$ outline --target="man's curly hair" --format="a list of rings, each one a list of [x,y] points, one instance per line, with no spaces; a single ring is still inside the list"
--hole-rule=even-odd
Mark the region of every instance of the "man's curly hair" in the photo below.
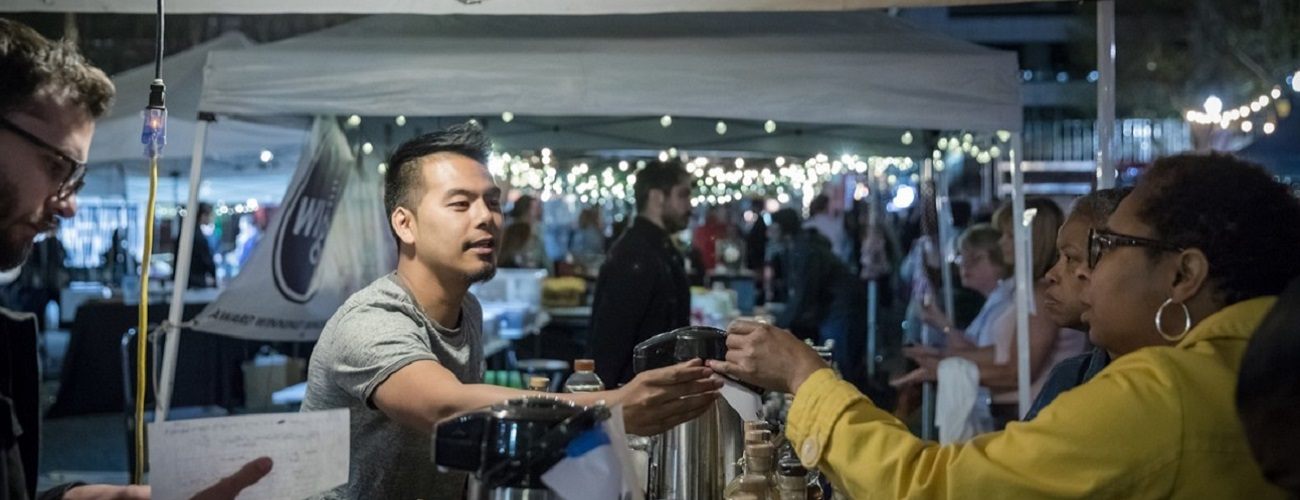
[[[7,113],[29,106],[33,98],[44,93],[62,102],[69,102],[82,108],[93,118],[98,118],[108,111],[115,93],[113,84],[103,71],[90,64],[71,43],[64,41],[50,41],[29,27],[11,20],[0,19],[0,113]]]

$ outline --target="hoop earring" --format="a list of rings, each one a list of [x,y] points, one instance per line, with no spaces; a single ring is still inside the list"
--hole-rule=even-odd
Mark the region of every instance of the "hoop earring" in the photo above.
[[[1155,313],[1155,325],[1159,334],[1165,339],[1171,342],[1176,343],[1183,339],[1190,330],[1192,322],[1190,312],[1184,303],[1176,303],[1181,307],[1184,314],[1184,324],[1182,332],[1177,335],[1171,335],[1166,333],[1162,323],[1162,319],[1165,308],[1174,303],[1172,298],[1168,298]]]

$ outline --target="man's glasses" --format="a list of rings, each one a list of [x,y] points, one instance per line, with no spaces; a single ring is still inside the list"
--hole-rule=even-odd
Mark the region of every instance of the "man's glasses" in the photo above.
[[[63,164],[67,172],[60,182],[58,190],[55,196],[57,200],[64,200],[76,193],[83,187],[86,170],[86,163],[73,158],[52,145],[13,123],[4,117],[0,117],[0,128],[6,129],[48,153]]]
[[[1171,252],[1180,252],[1186,249],[1172,244],[1152,239],[1120,234],[1104,230],[1090,229],[1087,260],[1089,268],[1094,270],[1098,261],[1103,254],[1115,248],[1124,246],[1153,248],[1159,250]]]

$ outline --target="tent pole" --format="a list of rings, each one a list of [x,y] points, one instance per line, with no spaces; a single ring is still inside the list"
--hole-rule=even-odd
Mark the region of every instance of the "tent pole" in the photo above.
[[[201,113],[196,128],[190,172],[187,210],[182,223],[182,227],[177,254],[172,295],[164,340],[164,350],[156,397],[155,423],[165,422],[170,406],[179,343],[180,327],[184,304],[184,296],[187,286],[199,209],[199,189],[207,130],[214,118],[211,114]]]
[[[1114,187],[1116,182],[1116,173],[1114,153],[1115,141],[1116,102],[1115,63],[1116,50],[1115,39],[1115,6],[1113,0],[1099,0],[1097,4],[1097,69],[1099,78],[1097,84],[1097,111],[1096,189],[1105,189]]]
[[[1020,133],[1015,133],[1009,155],[1012,172],[1012,194],[1013,210],[1012,215],[1013,235],[1015,246],[1014,265],[1017,356],[1017,367],[1019,414],[1022,418],[1031,405],[1030,396],[1031,383],[1030,379],[1029,346],[1029,307],[1033,286],[1030,268],[1031,257],[1028,251],[1028,242],[1029,236],[1025,218],[1025,200],[1022,157],[1022,137]]]

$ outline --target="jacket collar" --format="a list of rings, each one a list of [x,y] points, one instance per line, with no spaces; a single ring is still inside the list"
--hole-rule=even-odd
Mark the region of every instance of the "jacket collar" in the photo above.
[[[1188,348],[1194,344],[1204,341],[1230,339],[1248,340],[1253,334],[1277,300],[1277,296],[1262,296],[1232,304],[1206,318],[1196,325],[1178,344],[1177,348]]]

